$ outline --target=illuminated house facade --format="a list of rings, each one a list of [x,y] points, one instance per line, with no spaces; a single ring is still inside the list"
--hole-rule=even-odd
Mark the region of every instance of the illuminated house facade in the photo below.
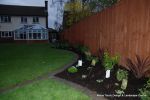
[[[48,2],[46,0],[45,3],[45,7],[28,6],[24,6],[8,5],[0,5],[0,42],[5,42],[9,41],[14,42],[48,42],[48,13],[47,9],[48,10],[47,6]]]

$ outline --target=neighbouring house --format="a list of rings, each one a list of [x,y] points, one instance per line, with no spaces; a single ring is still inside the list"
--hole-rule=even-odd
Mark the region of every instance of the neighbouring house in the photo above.
[[[9,42],[7,41],[16,42],[48,42],[49,37],[48,34],[48,1],[45,1],[45,7],[30,6],[26,6],[10,5],[6,5],[0,4],[0,42]]]

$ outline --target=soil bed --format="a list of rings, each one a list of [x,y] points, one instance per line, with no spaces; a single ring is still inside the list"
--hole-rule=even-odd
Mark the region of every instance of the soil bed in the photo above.
[[[129,72],[128,77],[128,82],[127,89],[123,92],[125,92],[124,95],[120,96],[116,94],[115,90],[121,89],[120,88],[121,82],[118,82],[117,78],[116,80],[116,73],[118,69],[119,68],[124,69],[123,67],[119,66],[115,66],[111,72],[111,77],[107,79],[105,77],[105,71],[101,63],[100,62],[95,65],[97,66],[91,66],[90,62],[88,61],[87,61],[80,56],[80,57],[78,58],[83,60],[83,65],[82,67],[78,67],[78,72],[73,74],[69,73],[68,73],[67,69],[62,72],[59,73],[54,76],[56,76],[73,82],[81,85],[88,88],[89,89],[97,92],[98,96],[105,96],[107,99],[112,100],[140,100],[140,97],[138,96],[139,92],[139,89],[142,88],[148,79],[146,78],[138,79],[133,76],[131,72]],[[82,75],[89,75],[89,67],[93,68],[92,69],[92,72],[88,78],[82,78]],[[97,80],[103,80],[103,82],[97,82]],[[119,86],[115,85],[115,83],[119,83]],[[77,61],[74,65],[73,63],[74,66],[77,65]]]

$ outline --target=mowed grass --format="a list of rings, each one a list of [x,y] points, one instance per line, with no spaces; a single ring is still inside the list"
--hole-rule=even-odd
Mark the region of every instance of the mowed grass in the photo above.
[[[68,63],[73,59],[75,55],[73,53],[66,51],[62,50],[52,49],[50,44],[10,44],[0,44],[0,88],[4,88],[27,80],[33,79],[45,73],[51,72],[60,68],[67,63]]]
[[[4,94],[0,94],[0,100],[90,100],[90,97],[89,97],[83,93],[78,91],[73,88],[62,83],[57,82],[57,81],[50,79],[46,80],[44,80],[35,82],[32,84],[26,86],[9,92]]]

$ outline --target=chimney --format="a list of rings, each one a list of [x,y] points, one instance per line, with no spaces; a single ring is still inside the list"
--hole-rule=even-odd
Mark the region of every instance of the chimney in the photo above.
[[[48,11],[48,2],[49,1],[45,0],[45,11]]]

